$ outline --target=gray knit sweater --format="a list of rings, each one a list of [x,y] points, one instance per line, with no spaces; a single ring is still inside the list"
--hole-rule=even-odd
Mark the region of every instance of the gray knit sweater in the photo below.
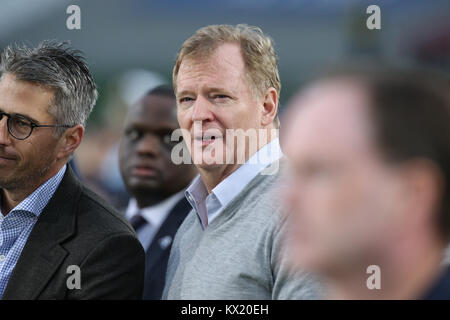
[[[318,282],[308,274],[288,272],[286,260],[281,253],[285,220],[280,213],[280,206],[277,192],[274,186],[278,184],[279,175],[263,175],[259,174],[238,194],[208,226],[206,230],[202,229],[196,214],[192,209],[177,233],[172,248],[167,271],[166,284],[163,296],[164,299],[277,299],[309,299],[320,298]]]

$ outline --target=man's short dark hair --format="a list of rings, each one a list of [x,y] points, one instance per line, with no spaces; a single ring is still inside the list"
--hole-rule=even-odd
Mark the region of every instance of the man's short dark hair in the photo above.
[[[82,54],[81,51],[71,48],[66,42],[48,41],[43,41],[36,47],[29,47],[25,45],[19,46],[9,46],[4,49],[1,55],[0,72],[0,78],[7,74],[13,74],[17,80],[26,81],[45,86],[55,89],[55,94],[50,106],[49,111],[55,118],[56,124],[61,125],[72,125],[81,124],[85,126],[88,118],[95,104],[98,95],[95,83]],[[65,129],[57,128],[54,130],[60,134]]]
[[[340,79],[345,78],[354,79],[365,86],[368,92],[371,105],[369,110],[375,130],[377,144],[386,160],[392,163],[401,163],[416,159],[424,159],[432,162],[440,171],[444,180],[444,190],[439,206],[438,227],[443,237],[446,241],[450,240],[450,78],[446,75],[433,71],[416,67],[398,68],[374,64],[370,65],[363,64],[361,65],[348,65],[335,68],[325,74],[321,75],[318,80],[333,78]]]
[[[169,85],[163,84],[150,89],[146,94],[147,95],[160,95],[175,99],[176,98],[175,96],[173,87]]]

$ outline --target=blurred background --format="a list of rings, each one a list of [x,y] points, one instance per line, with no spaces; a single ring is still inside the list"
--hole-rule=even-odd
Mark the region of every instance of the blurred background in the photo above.
[[[83,143],[78,150],[75,158],[79,174],[84,181],[119,208],[124,207],[128,200],[118,169],[117,148],[127,108],[148,90],[162,83],[171,83],[171,71],[177,52],[183,41],[201,27],[210,24],[234,24],[243,23],[259,26],[274,39],[279,58],[279,67],[282,84],[280,107],[283,112],[283,106],[308,77],[323,66],[343,60],[374,56],[399,63],[417,62],[435,67],[450,74],[450,0],[387,0],[383,1],[347,0],[225,0],[221,1],[203,0],[126,0],[39,0],[2,0],[0,10],[0,49],[11,43],[24,43],[35,45],[45,39],[69,40],[72,46],[83,51],[99,88],[99,100],[91,116]],[[366,21],[370,14],[366,13],[367,6],[377,4],[381,10],[381,30],[369,30],[366,26]],[[81,30],[69,30],[65,23],[71,14],[65,12],[70,5],[77,5],[81,10]]]

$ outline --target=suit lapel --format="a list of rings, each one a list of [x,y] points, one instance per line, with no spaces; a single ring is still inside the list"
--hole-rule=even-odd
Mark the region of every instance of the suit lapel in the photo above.
[[[146,253],[146,272],[151,274],[151,270],[156,267],[160,264],[159,262],[164,252],[170,248],[172,242],[176,232],[186,216],[189,212],[191,208],[187,200],[183,197],[175,206],[171,211],[159,229]]]
[[[11,276],[2,299],[19,299],[23,300],[36,299],[49,281],[68,253],[60,244],[75,232],[76,214],[77,203],[82,189],[80,184],[73,174],[69,166],[67,166],[66,172],[61,182],[52,198],[42,212],[31,233],[24,247]]]

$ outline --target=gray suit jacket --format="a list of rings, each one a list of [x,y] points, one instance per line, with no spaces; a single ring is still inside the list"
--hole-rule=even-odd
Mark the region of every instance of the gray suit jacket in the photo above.
[[[54,195],[42,212],[32,231],[17,263],[3,295],[4,300],[15,299],[142,299],[145,254],[132,229],[122,216],[97,195],[82,185],[68,166],[65,175]],[[77,284],[73,277],[78,273],[68,266],[79,267],[81,289],[66,284]]]

